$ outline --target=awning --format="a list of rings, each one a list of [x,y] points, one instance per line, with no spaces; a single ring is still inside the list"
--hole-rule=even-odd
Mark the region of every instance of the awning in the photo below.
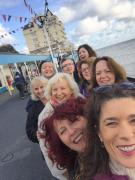
[[[45,60],[50,61],[52,60],[51,55],[45,55],[47,56],[43,55],[33,55],[17,54],[0,54],[0,65],[14,63],[24,62],[33,61],[41,61]]]

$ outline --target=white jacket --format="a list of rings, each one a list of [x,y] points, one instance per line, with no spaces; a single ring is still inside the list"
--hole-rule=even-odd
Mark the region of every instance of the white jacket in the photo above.
[[[48,151],[45,145],[44,146],[45,139],[41,138],[43,139],[39,139],[39,142],[40,148],[42,152],[47,165],[50,171],[53,176],[60,180],[68,180],[68,178],[63,174],[65,174],[67,170],[66,169],[62,170],[60,170],[57,168],[55,163],[52,163],[51,159],[48,156],[48,152],[46,151]],[[47,102],[46,106],[44,108],[40,114],[39,113],[38,124],[38,131],[42,133],[43,131],[40,126],[41,122],[46,118],[52,115],[54,110],[50,102]]]

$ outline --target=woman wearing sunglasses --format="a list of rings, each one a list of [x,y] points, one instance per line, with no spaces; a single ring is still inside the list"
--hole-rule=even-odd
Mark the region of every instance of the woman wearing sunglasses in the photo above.
[[[89,118],[88,125],[88,146],[82,160],[83,169],[80,178],[87,180],[135,180],[135,83],[124,82],[124,83],[107,86],[98,87],[93,93],[90,97],[88,108],[88,120]]]

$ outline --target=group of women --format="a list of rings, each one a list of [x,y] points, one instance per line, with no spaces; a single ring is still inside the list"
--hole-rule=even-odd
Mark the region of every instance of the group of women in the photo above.
[[[73,68],[74,64],[72,59],[64,59],[61,63],[62,72],[56,74],[52,62],[43,62],[40,66],[40,71],[42,76],[34,78],[31,83],[31,99],[28,103],[27,108],[28,116],[26,126],[26,131],[29,139],[34,142],[38,142],[47,165],[53,176],[61,180],[131,180],[135,180],[135,83],[128,82],[126,78],[126,73],[123,67],[110,57],[107,56],[99,58],[91,47],[85,44],[78,47],[78,52],[79,60],[76,67]],[[79,81],[76,80],[73,75],[75,74],[76,68]],[[45,75],[49,73],[49,77]],[[46,68],[45,65],[50,67]]]

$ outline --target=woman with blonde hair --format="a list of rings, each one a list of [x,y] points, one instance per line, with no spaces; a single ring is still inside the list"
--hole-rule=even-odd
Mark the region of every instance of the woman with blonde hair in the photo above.
[[[44,120],[44,119],[48,118],[53,114],[56,107],[64,103],[69,99],[73,97],[73,98],[82,97],[82,96],[79,92],[79,88],[77,84],[72,78],[69,74],[63,73],[58,73],[51,78],[48,83],[45,94],[48,100],[48,102],[42,112],[40,113],[38,121],[38,133],[37,133],[41,150],[46,161],[47,165],[53,176],[61,180],[67,180],[67,178],[64,173],[68,171],[66,169],[60,170],[57,168],[56,163],[52,163],[52,162],[48,155],[48,150],[46,146],[45,145],[45,139],[44,135],[45,133],[43,129],[42,130],[41,125]]]
[[[38,143],[37,135],[38,121],[38,117],[40,113],[43,109],[45,106],[47,102],[47,100],[44,95],[46,86],[47,86],[48,80],[42,76],[39,76],[32,79],[31,84],[31,96],[32,102],[30,107],[29,107],[27,112],[28,112],[26,124],[26,132],[28,137],[30,141],[37,143]]]

